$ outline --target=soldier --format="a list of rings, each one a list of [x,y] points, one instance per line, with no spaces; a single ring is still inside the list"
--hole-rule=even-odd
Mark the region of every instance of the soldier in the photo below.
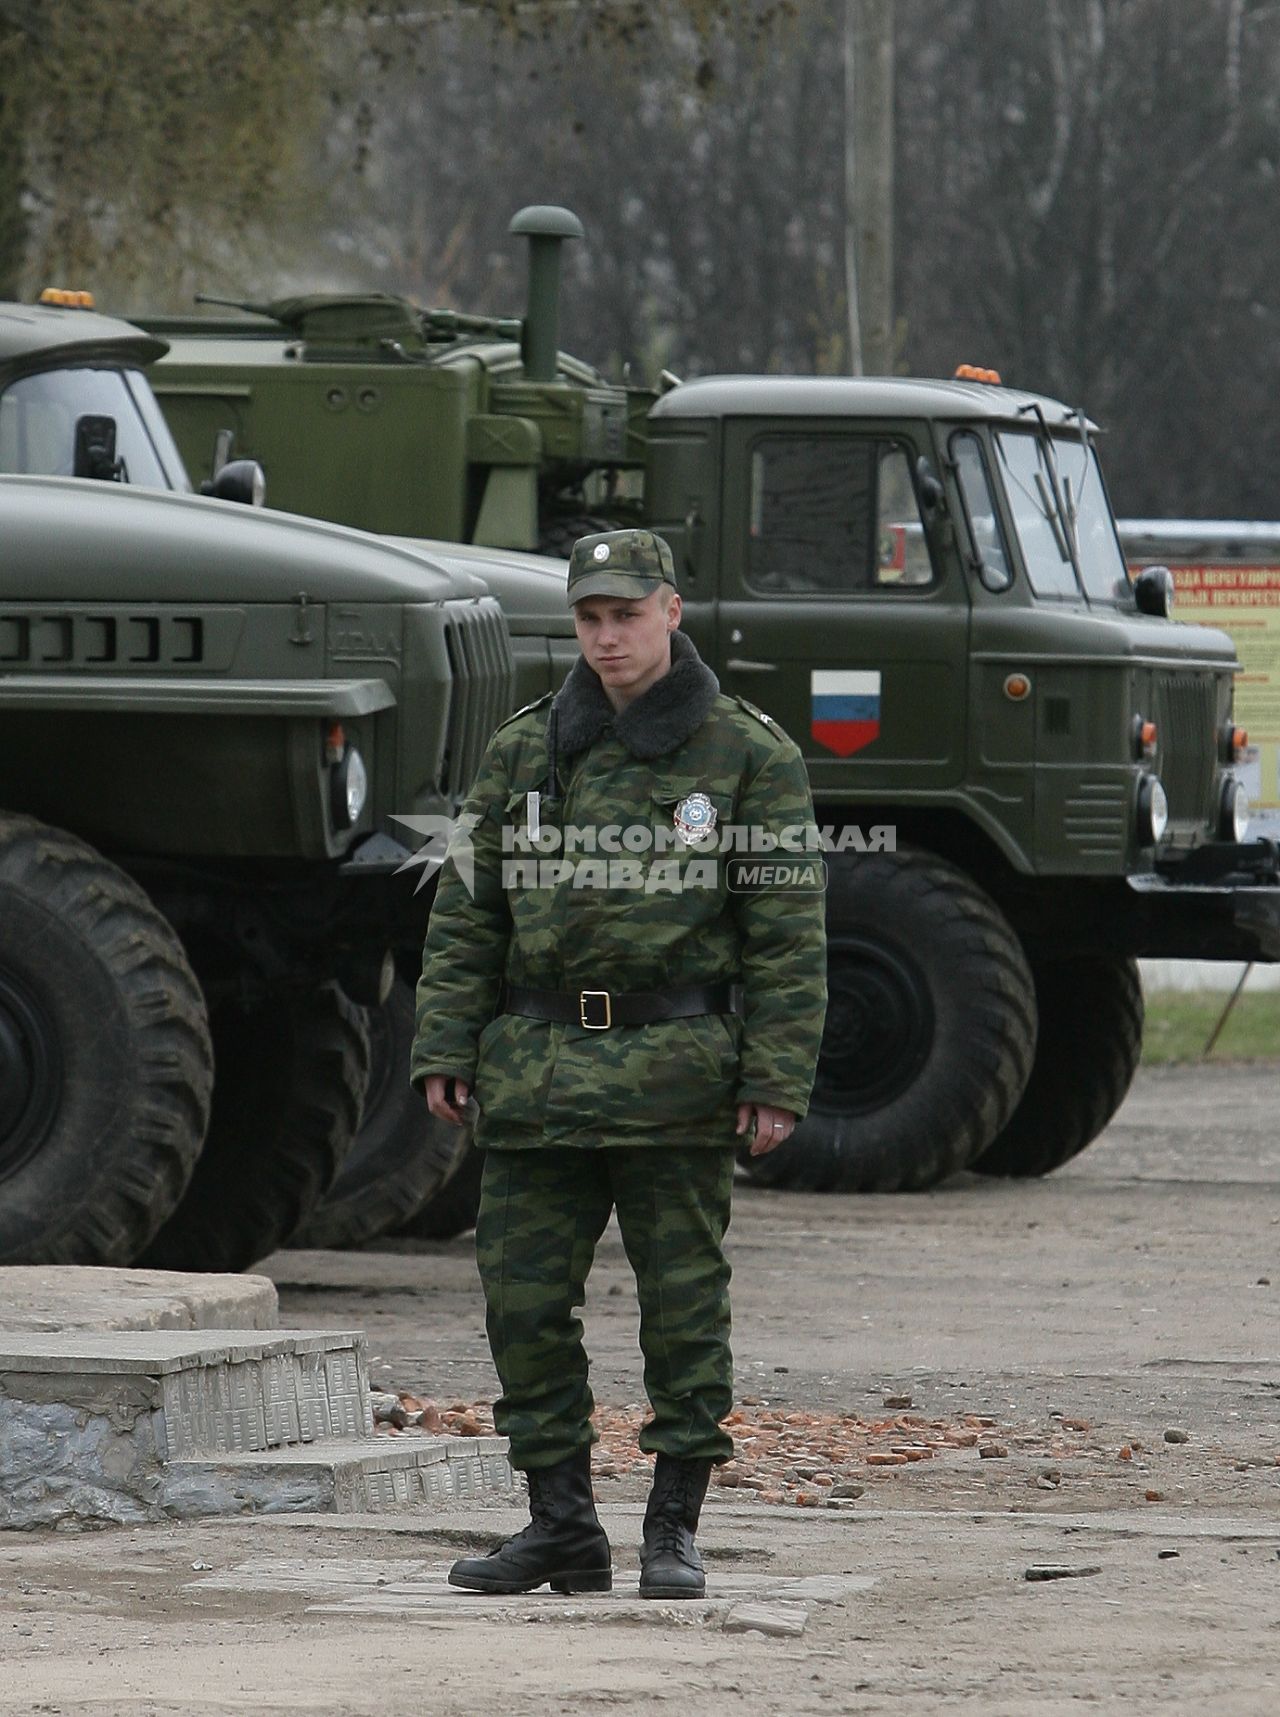
[[[738,1136],[758,1155],[784,1142],[807,1107],[825,1011],[825,950],[821,892],[734,891],[724,835],[772,849],[815,837],[806,771],[796,746],[753,706],[726,695],[683,633],[670,546],[646,530],[627,530],[580,538],[570,558],[567,592],[582,653],[560,690],[512,716],[493,737],[441,874],[425,949],[411,1071],[435,1115],[459,1124],[474,1089],[484,1163],[476,1242],[491,1349],[502,1388],[494,1419],[529,1482],[531,1525],[488,1555],[457,1561],[450,1583],[485,1592],[610,1590],[611,1550],[595,1511],[590,1473],[592,1395],[577,1316],[596,1245],[614,1209],[638,1289],[645,1385],[652,1410],[639,1444],[657,1458],[643,1529],[641,1596],[701,1597],[706,1583],[693,1537],[713,1466],[733,1455],[722,1421],[733,1403],[727,1263],[722,1252]]]

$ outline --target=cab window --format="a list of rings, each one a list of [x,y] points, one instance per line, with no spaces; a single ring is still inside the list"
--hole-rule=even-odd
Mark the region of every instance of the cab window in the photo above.
[[[906,446],[881,439],[777,434],[756,441],[751,456],[746,582],[762,594],[838,594],[916,588],[930,584],[934,578]]]
[[[115,369],[78,368],[46,370],[16,380],[0,396],[0,472],[40,475],[75,475],[76,423],[84,416],[110,417],[116,424],[116,456],[121,462],[121,480],[146,487],[184,490],[190,487],[181,459],[145,378]]]
[[[970,531],[973,549],[978,561],[983,582],[995,591],[1008,589],[1013,581],[1011,564],[986,463],[978,437],[967,431],[953,436],[950,446]]]
[[[1059,514],[1053,479],[1044,445],[1036,434],[1004,430],[995,437],[1007,498],[1028,578],[1036,596],[1078,598],[1081,594],[1072,565],[1064,521]]]
[[[1130,583],[1096,451],[1076,441],[1058,446],[1064,491],[1075,523],[1080,566],[1086,592],[1091,601],[1115,602],[1128,595]]]

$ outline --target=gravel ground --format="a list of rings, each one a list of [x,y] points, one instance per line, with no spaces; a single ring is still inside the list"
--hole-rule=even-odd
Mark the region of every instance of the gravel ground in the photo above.
[[[706,1508],[707,1605],[640,1605],[633,1592],[645,1471],[632,1446],[643,1400],[627,1269],[615,1231],[603,1239],[585,1315],[602,1430],[598,1488],[619,1574],[610,1598],[493,1601],[451,1595],[442,1578],[451,1556],[518,1523],[519,1511],[502,1502],[436,1516],[238,1521],[82,1535],[21,1535],[0,1542],[1,1712],[252,1714],[499,1710],[514,1717],[678,1707],[708,1714],[802,1712],[1070,1713],[1084,1703],[1150,1713],[1273,1713],[1280,1705],[1280,1138],[1276,1068],[1146,1071],[1105,1138],[1053,1178],[1024,1185],[964,1177],[929,1195],[846,1199],[740,1189],[731,1233],[739,1384],[737,1483],[716,1486]],[[279,1253],[264,1266],[280,1287],[281,1322],[366,1327],[380,1383],[483,1418],[494,1389],[468,1240],[350,1253]]]

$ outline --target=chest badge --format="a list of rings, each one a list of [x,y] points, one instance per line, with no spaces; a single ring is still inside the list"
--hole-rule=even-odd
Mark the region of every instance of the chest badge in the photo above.
[[[677,804],[674,813],[674,826],[682,841],[690,845],[697,844],[706,839],[714,832],[717,818],[716,809],[706,794],[698,792],[690,795]]]

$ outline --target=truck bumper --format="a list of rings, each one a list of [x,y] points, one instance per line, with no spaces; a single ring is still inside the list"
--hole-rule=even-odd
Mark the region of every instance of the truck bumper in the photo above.
[[[1274,841],[1264,840],[1238,844],[1216,843],[1159,869],[1154,875],[1126,879],[1133,918],[1131,931],[1122,937],[1131,953],[1142,956],[1271,962],[1280,961],[1280,849]]]

